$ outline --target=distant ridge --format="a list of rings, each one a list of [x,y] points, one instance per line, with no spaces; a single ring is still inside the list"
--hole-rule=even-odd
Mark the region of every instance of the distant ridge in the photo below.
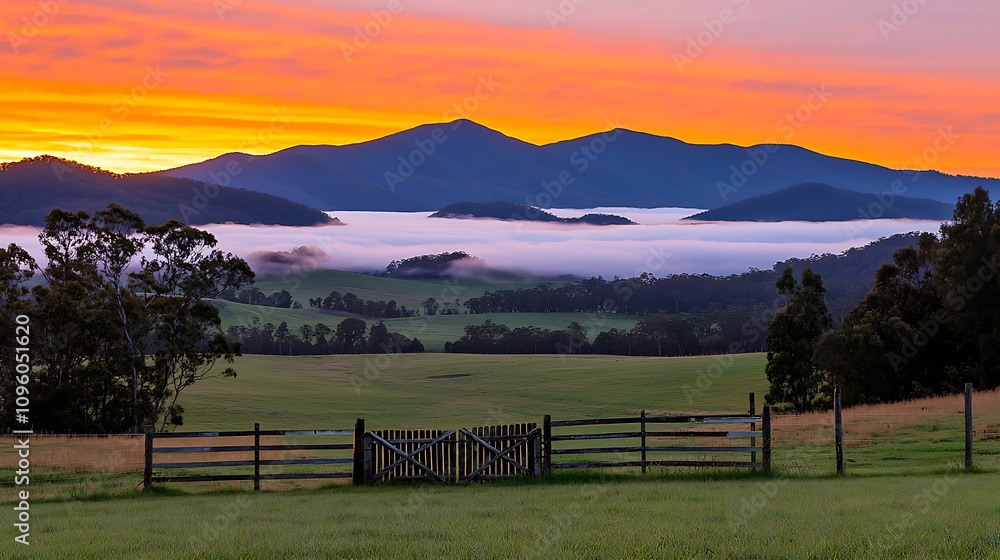
[[[428,217],[435,218],[470,219],[495,219],[505,221],[531,221],[568,224],[607,225],[632,225],[636,223],[624,217],[614,215],[593,213],[573,218],[562,218],[533,206],[496,201],[487,203],[466,202],[449,205]]]
[[[691,144],[672,138],[620,128],[541,146],[518,140],[466,119],[420,126],[375,140],[342,146],[308,145],[291,147],[269,155],[226,154],[204,162],[158,172],[164,175],[219,182],[284,197],[322,210],[435,211],[453,203],[502,201],[541,207],[583,208],[606,207],[679,207],[712,209],[800,183],[822,183],[865,193],[889,191],[895,183],[904,185],[906,196],[931,199],[953,205],[960,196],[979,186],[1000,192],[999,179],[952,176],[934,171],[903,171],[852,160],[824,155],[797,146],[774,144],[743,147],[730,144],[708,145]],[[242,172],[232,177],[225,170],[235,162]]]
[[[91,213],[104,208],[111,202],[116,202],[140,214],[147,223],[160,223],[173,219],[190,224],[225,223],[307,226],[341,223],[319,211],[279,197],[249,190],[208,184],[188,179],[151,174],[119,174],[48,155],[0,165],[0,224],[9,224],[42,226],[47,214],[56,207],[69,211],[85,210]]]
[[[932,200],[898,196],[887,193],[876,195],[856,192],[816,183],[807,183],[788,187],[769,194],[758,196],[684,218],[689,220],[774,222],[783,221],[847,221],[861,219],[896,218],[946,220],[952,217],[954,206]]]

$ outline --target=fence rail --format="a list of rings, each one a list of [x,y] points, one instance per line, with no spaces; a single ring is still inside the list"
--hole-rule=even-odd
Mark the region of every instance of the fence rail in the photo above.
[[[353,456],[337,457],[261,458],[261,452],[314,451],[349,451],[355,448],[355,443],[294,444],[261,444],[261,437],[316,436],[354,436],[357,430],[260,430],[259,423],[255,423],[253,431],[228,431],[156,433],[150,425],[145,428],[145,462],[143,482],[144,489],[148,490],[153,483],[180,482],[253,481],[255,490],[260,490],[260,480],[342,479],[354,477],[352,472],[279,472],[261,473],[261,467],[316,466],[351,465],[354,461]],[[233,445],[189,445],[157,446],[156,441],[216,438],[246,438],[253,437],[253,444]],[[233,468],[234,467],[252,467],[252,473],[172,474],[157,473],[164,470],[176,472],[197,469]],[[226,454],[244,454],[252,452],[252,458],[230,458],[207,460],[203,455]],[[180,455],[196,455],[198,460],[178,460],[174,458]],[[160,461],[156,460],[158,456],[166,456]]]
[[[552,421],[551,416],[546,415],[543,423],[544,461],[543,471],[547,474],[556,469],[625,467],[641,467],[643,474],[651,467],[713,467],[762,468],[768,472],[771,467],[770,411],[766,406],[761,416],[756,415],[751,393],[751,410],[745,414],[679,415],[647,415],[644,409],[636,416]],[[648,430],[648,424],[693,424],[702,425],[747,424],[749,429],[727,430],[682,429],[670,430]],[[638,424],[638,430],[555,434],[553,429],[616,425]],[[583,447],[573,444],[621,439],[637,440],[631,445],[611,445]],[[664,445],[664,440],[676,440],[681,438],[695,439],[694,444]],[[722,437],[726,440],[748,439],[747,445],[721,445]],[[731,454],[749,454],[748,460],[730,459]],[[604,455],[603,460],[586,460],[583,456],[594,455]],[[553,461],[557,457],[574,457],[568,462]],[[669,454],[687,454],[695,457],[679,457]],[[700,438],[708,438],[711,443],[697,442]],[[757,445],[757,438],[762,438],[761,445]],[[667,453],[666,457],[652,456]],[[759,430],[755,429],[759,423],[763,427]],[[757,453],[761,454],[761,461],[757,460]]]
[[[424,480],[443,485],[521,476],[547,476],[554,470],[589,468],[640,468],[644,474],[652,467],[772,468],[772,446],[775,436],[782,442],[778,468],[820,473],[849,462],[855,472],[892,472],[895,464],[884,460],[888,452],[894,462],[904,457],[917,464],[908,469],[939,469],[957,463],[969,470],[972,459],[989,470],[1000,464],[1000,391],[981,395],[984,413],[974,417],[969,387],[965,396],[950,397],[892,405],[844,409],[843,415],[827,412],[773,417],[767,406],[757,415],[752,393],[747,414],[649,414],[644,410],[633,416],[554,420],[547,415],[540,426],[532,423],[439,430],[366,430],[364,419],[358,419],[353,430],[261,430],[257,423],[252,431],[219,431],[155,433],[148,429],[145,438],[144,488],[162,482],[252,481],[257,490],[262,480],[303,479],[349,479],[355,484],[397,480]],[[345,437],[313,443],[262,441],[269,437]]]

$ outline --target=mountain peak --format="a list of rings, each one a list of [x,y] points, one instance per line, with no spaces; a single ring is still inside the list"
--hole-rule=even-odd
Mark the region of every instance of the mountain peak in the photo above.
[[[87,165],[79,162],[47,154],[43,154],[38,156],[26,158],[13,162],[0,163],[0,171],[38,171],[44,166],[48,166],[56,176],[60,177],[66,173],[83,172],[115,178],[121,178],[127,175],[106,170],[99,167]]]

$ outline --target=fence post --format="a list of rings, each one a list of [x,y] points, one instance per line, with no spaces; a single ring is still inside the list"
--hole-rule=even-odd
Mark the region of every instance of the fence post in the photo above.
[[[532,476],[535,477],[540,477],[542,474],[542,460],[541,456],[542,452],[541,438],[541,434],[537,434],[532,440],[531,455],[533,459]]]
[[[359,485],[364,482],[364,460],[363,437],[365,430],[365,420],[357,417],[354,432],[354,438],[352,471],[352,484]]]
[[[770,408],[766,404],[763,409],[762,422],[762,467],[765,473],[770,473],[771,467],[771,427]]]
[[[551,472],[552,448],[551,416],[547,414],[544,416],[543,423],[543,437],[544,441],[543,452],[543,475],[548,476]]]
[[[749,402],[750,406],[749,411],[749,415],[752,417],[756,415],[755,402],[755,393],[750,391],[749,396]],[[751,447],[756,447],[756,438],[752,436],[750,439],[750,443]],[[756,452],[751,452],[751,463],[756,463]],[[752,432],[756,430],[756,423],[751,421],[750,426],[750,431]]]
[[[260,487],[260,432],[259,423],[254,423],[254,476],[253,480],[254,484],[254,491],[259,491]]]
[[[965,383],[965,471],[971,471],[973,464],[972,454],[973,434],[973,408],[972,395],[973,387],[972,383]]]
[[[363,482],[367,484],[370,482],[373,474],[373,450],[372,437],[367,432],[363,434],[361,444],[363,451]]]
[[[154,429],[152,425],[145,425],[145,454],[144,467],[143,488],[145,492],[151,490],[152,476],[153,446]]]
[[[640,416],[641,434],[641,466],[642,474],[646,474],[647,469],[646,446],[646,429],[645,410],[643,409]]]
[[[834,391],[835,432],[836,467],[838,475],[844,475],[843,438],[842,408],[841,405],[841,387],[835,384]]]

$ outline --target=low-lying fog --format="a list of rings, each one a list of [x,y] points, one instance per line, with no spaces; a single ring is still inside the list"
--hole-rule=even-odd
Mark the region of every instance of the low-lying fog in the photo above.
[[[662,276],[672,273],[706,273],[720,275],[744,272],[751,268],[770,269],[776,261],[830,252],[837,253],[885,236],[910,231],[937,231],[941,222],[926,220],[885,220],[815,223],[804,222],[750,223],[684,221],[680,218],[699,212],[692,209],[662,208],[658,209],[602,208],[590,210],[548,210],[564,218],[592,212],[619,214],[640,224],[625,226],[597,226],[428,218],[429,213],[365,212],[333,212],[347,226],[303,227],[251,226],[226,224],[201,226],[218,237],[220,247],[248,259],[259,273],[280,271],[278,260],[311,267],[357,270],[383,270],[390,261],[425,254],[462,251],[486,260],[487,267],[550,276],[563,274],[617,276],[628,277],[646,271]],[[29,250],[37,259],[41,255],[36,228],[3,226],[0,230],[3,245],[14,242]],[[294,252],[279,259],[262,259],[261,252]]]

